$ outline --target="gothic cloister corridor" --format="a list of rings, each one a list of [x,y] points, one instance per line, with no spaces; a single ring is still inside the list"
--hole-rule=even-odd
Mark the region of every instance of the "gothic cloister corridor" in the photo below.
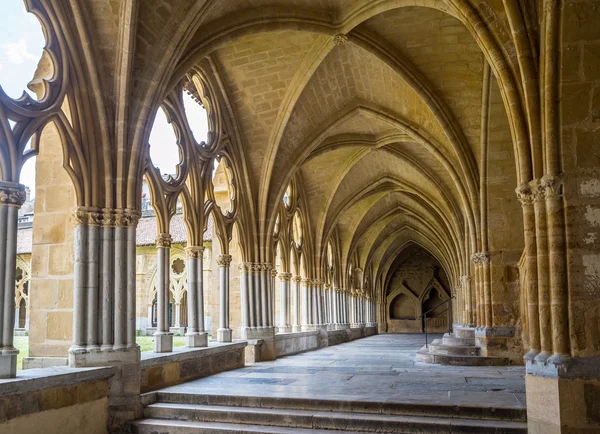
[[[319,431],[401,433],[600,434],[600,0],[2,0],[0,7],[0,433],[94,434],[154,432],[144,420],[160,419],[159,434],[185,433],[187,419],[224,426],[195,426],[198,433]],[[202,394],[165,391],[209,389],[216,404],[202,403]]]

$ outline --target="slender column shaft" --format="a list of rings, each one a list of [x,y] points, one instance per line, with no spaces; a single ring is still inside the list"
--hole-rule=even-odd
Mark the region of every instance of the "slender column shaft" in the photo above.
[[[256,310],[255,313],[256,327],[262,326],[262,303],[261,280],[261,264],[256,263],[253,265],[254,275],[254,301]]]
[[[197,287],[197,293],[196,312],[198,332],[200,334],[206,334],[204,319],[204,260],[204,246],[199,246],[199,251],[196,263]],[[203,341],[201,344],[204,346],[206,346]]]
[[[268,286],[268,281],[269,277],[267,276],[268,271],[265,264],[261,264],[260,279],[261,308],[262,315],[261,322],[261,326],[265,327],[269,327],[269,313]]]
[[[315,282],[316,304],[317,304],[316,308],[317,312],[316,313],[316,324],[322,324],[323,322],[323,296],[322,283],[318,281],[316,282]]]
[[[256,327],[257,323],[257,316],[256,305],[257,297],[256,299],[255,281],[256,273],[254,267],[252,263],[248,263],[248,290],[249,296],[248,300],[249,310],[249,327]]]
[[[126,344],[128,348],[133,348],[137,346],[136,339],[136,227],[130,224],[127,228],[127,301],[127,339]]]
[[[86,248],[87,269],[86,278],[86,299],[87,309],[86,316],[87,336],[86,343],[88,349],[93,349],[98,347],[98,303],[99,299],[98,276],[99,268],[98,247],[100,239],[100,226],[91,225],[87,227],[87,232],[88,238]]]
[[[240,273],[240,293],[242,312],[241,324],[243,329],[247,328],[250,323],[249,299],[248,286],[248,268],[246,263],[243,263],[238,266]]]
[[[114,285],[115,291],[113,308],[114,316],[114,337],[113,348],[117,349],[126,348],[126,343],[127,321],[126,322],[127,286],[127,231],[126,227],[120,226],[115,227],[115,276]],[[161,285],[160,274],[158,284]],[[159,260],[159,267],[163,266]]]
[[[283,331],[290,331],[291,324],[290,323],[290,281],[291,277],[292,277],[290,273],[279,273],[280,283],[280,322],[279,327],[283,329]]]
[[[13,345],[14,333],[14,318],[15,314],[14,303],[14,291],[16,267],[17,226],[18,218],[18,206],[2,206],[2,208],[7,208],[6,244],[0,248],[5,250],[5,272],[3,312],[3,318],[2,343],[3,351],[16,351]]]
[[[302,294],[302,326],[307,326],[309,323],[309,279],[302,279],[302,284],[301,288]]]
[[[552,338],[551,327],[550,304],[549,272],[548,255],[547,218],[546,209],[543,192],[540,187],[538,180],[531,184],[537,192],[534,202],[534,209],[536,224],[536,231],[538,275],[538,298],[540,341],[541,352],[536,356],[535,360],[545,362],[552,354]]]
[[[112,278],[114,274],[114,222],[108,221],[102,228],[102,265],[101,288],[101,348],[105,350],[111,349],[113,344],[113,317],[112,315],[114,303],[114,290]],[[151,319],[151,313],[149,316],[149,326],[152,326]]]
[[[229,325],[229,272],[231,260],[232,259],[231,255],[220,255],[217,260],[217,264],[219,265],[220,285],[220,325],[218,331],[218,342],[232,342],[232,334]]]
[[[562,190],[562,179],[552,175],[547,175],[542,178],[542,185],[546,202],[548,242],[550,293],[551,307],[550,305],[553,355],[550,361],[558,364],[566,362],[570,359],[570,348],[568,300],[568,290],[566,260],[565,229]]]
[[[187,294],[188,322],[186,335],[193,335],[198,334],[198,323],[197,312],[198,294],[197,287],[198,283],[197,266],[198,258],[189,253],[188,252],[187,265]]]
[[[166,233],[162,233],[157,236],[156,245],[157,249],[157,328],[155,334],[154,348],[155,352],[172,352],[172,335],[170,332],[170,325],[168,319],[170,284],[170,248],[172,240],[171,236]]]
[[[299,331],[301,326],[301,279],[298,275],[293,278],[294,286],[294,324],[293,322],[294,331]]]
[[[73,304],[74,308],[73,327],[73,345],[70,351],[83,351],[86,346],[86,293],[85,288],[87,268],[87,241],[88,229],[87,225],[79,224],[74,227],[74,283]]]

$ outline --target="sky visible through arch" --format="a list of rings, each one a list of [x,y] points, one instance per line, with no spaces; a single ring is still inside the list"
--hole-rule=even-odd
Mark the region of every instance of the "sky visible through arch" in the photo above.
[[[0,85],[7,95],[16,99],[25,91],[35,98],[35,94],[27,88],[27,84],[33,77],[36,68],[42,54],[45,41],[40,23],[36,17],[26,11],[23,0],[0,0]],[[157,118],[149,140],[151,147],[151,157],[153,161],[160,169],[162,173],[175,174],[175,168],[179,160],[179,154],[172,127],[168,124],[162,110],[158,110]],[[184,100],[187,115],[197,142],[206,141],[208,126],[204,110],[187,95]],[[35,159],[32,158],[25,163],[21,173],[20,182],[31,189],[32,198],[35,194]]]

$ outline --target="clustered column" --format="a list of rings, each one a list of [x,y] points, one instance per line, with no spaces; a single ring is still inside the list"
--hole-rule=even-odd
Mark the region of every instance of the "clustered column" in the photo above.
[[[191,348],[196,347],[206,347],[208,344],[208,334],[205,330],[204,325],[204,306],[203,283],[203,260],[204,246],[190,246],[186,248],[188,274],[187,279],[188,325],[186,335],[186,346]]]
[[[525,240],[525,250],[527,269],[527,298],[529,329],[529,350],[524,360],[543,363],[550,362],[557,365],[568,363],[571,357],[570,350],[570,339],[568,327],[568,289],[566,279],[566,258],[565,231],[563,207],[563,179],[556,175],[546,175],[540,179],[533,180],[520,186],[516,190],[517,196],[522,203]]]
[[[157,257],[157,329],[154,335],[154,350],[157,353],[170,352],[173,350],[173,334],[171,333],[168,319],[170,294],[170,250],[172,239],[171,234],[162,233],[157,236],[156,243]]]
[[[95,351],[133,350],[131,357],[123,353],[123,362],[134,362],[139,360],[139,348],[136,343],[135,315],[136,253],[136,228],[140,215],[139,211],[128,209],[106,209],[78,207],[73,216],[74,228],[74,295],[73,344],[69,351],[69,364],[74,367],[83,366],[93,366],[102,362],[103,358],[94,356]],[[115,362],[117,356],[113,355]]]
[[[226,254],[218,255],[217,262],[219,267],[220,285],[220,320],[219,327],[217,331],[217,342],[232,342],[232,331],[229,326],[230,316],[229,296],[230,288],[229,289],[230,281],[230,264],[232,259],[231,255]]]
[[[280,318],[279,331],[285,333],[292,332],[292,327],[290,321],[290,310],[291,306],[290,295],[290,281],[292,276],[291,273],[283,272],[285,273],[279,273],[280,285]]]
[[[247,262],[240,265],[241,279],[240,278],[241,291],[242,313],[242,330],[244,338],[249,339],[265,339],[272,338],[274,334],[273,319],[273,310],[274,301],[272,282],[272,264],[268,263],[259,263]]]
[[[0,356],[0,378],[11,378],[16,376],[18,351],[14,346],[14,324],[15,320],[14,293],[16,265],[18,211],[26,198],[24,186],[16,183],[0,182],[0,316],[0,346],[2,350]]]

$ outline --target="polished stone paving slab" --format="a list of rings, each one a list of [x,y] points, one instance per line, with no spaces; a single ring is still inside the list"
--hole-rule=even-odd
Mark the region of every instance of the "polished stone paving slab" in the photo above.
[[[163,392],[271,397],[312,398],[339,400],[437,404],[516,408],[525,408],[524,366],[482,367],[441,366],[415,362],[415,353],[424,343],[424,335],[383,334],[373,336],[348,343],[283,358],[270,362],[263,362],[164,389]],[[430,341],[438,337],[430,335]]]

